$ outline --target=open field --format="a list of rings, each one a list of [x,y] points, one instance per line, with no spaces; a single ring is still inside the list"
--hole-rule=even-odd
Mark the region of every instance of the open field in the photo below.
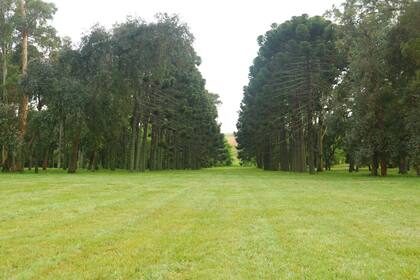
[[[69,175],[56,171],[37,174],[0,174],[0,279],[250,279],[420,279],[420,179],[413,176],[402,177],[374,178],[367,176],[367,172],[348,174],[343,171],[314,175],[259,171],[253,168],[221,168],[196,171],[169,171],[140,174],[101,172]]]

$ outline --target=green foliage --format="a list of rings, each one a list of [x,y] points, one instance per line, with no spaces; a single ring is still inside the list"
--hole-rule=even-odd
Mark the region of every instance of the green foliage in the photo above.
[[[250,84],[245,88],[236,135],[238,141],[239,155],[242,161],[251,161],[256,160],[258,166],[267,169],[276,170],[280,169],[284,170],[303,171],[307,169],[307,161],[310,172],[313,171],[315,162],[319,162],[323,159],[320,155],[315,161],[316,142],[316,135],[323,132],[324,106],[325,100],[330,95],[335,78],[339,74],[338,55],[335,45],[335,25],[321,17],[314,17],[310,18],[305,14],[279,25],[273,25],[272,29],[259,39],[260,48],[258,56],[254,61],[254,65],[250,69]]]
[[[407,59],[406,46],[412,44],[415,49],[416,41],[420,38],[418,30],[418,3],[411,1],[347,1],[343,10],[335,10],[335,14],[341,25],[342,40],[347,46],[347,52],[349,64],[349,70],[346,74],[348,83],[339,86],[348,91],[346,104],[352,114],[348,120],[345,144],[349,160],[359,165],[370,165],[373,175],[377,175],[377,170],[380,164],[382,176],[387,174],[387,166],[400,166],[400,173],[406,173],[409,160],[416,169],[418,164],[413,153],[420,143],[409,146],[409,141],[419,133],[416,129],[412,130],[407,128],[412,123],[416,123],[419,117],[409,118],[412,107],[419,103],[412,99],[408,85],[415,75],[416,70],[420,67],[414,56]]]
[[[223,140],[223,146],[219,148],[219,157],[218,155],[216,166],[232,166],[233,162],[233,149],[231,145],[230,145],[225,137],[226,136],[222,134],[220,135]]]
[[[17,138],[18,132],[17,123],[16,108],[15,106],[3,103],[0,103],[0,132],[1,130],[0,137],[0,146],[5,145],[9,146],[13,146],[17,144]]]
[[[25,76],[14,86],[29,99],[28,119],[19,123],[29,123],[22,140],[26,155],[21,161],[29,168],[42,155],[45,167],[63,167],[74,173],[78,167],[87,167],[93,171],[101,167],[112,169],[121,168],[136,171],[167,169],[195,169],[223,164],[230,158],[225,155],[223,139],[217,119],[218,96],[205,91],[205,82],[197,68],[200,61],[193,48],[193,37],[186,24],[182,23],[177,16],[158,14],[155,22],[147,23],[137,18],[130,18],[124,23],[117,25],[110,31],[96,24],[82,39],[79,47],[75,49],[67,38],[63,39],[60,48],[54,48],[55,35],[49,32],[48,21],[55,11],[55,6],[44,1],[25,1],[26,5],[16,5],[16,28],[22,34],[28,34],[31,43],[28,48],[29,65]],[[16,44],[10,60],[13,65],[22,65],[23,44]],[[22,103],[17,97],[13,102]]]
[[[420,65],[419,3],[415,1],[405,1],[348,0],[340,7],[328,12],[333,16],[334,24],[321,17],[308,18],[305,14],[279,25],[275,24],[265,35],[258,38],[260,50],[250,70],[250,81],[244,92],[236,135],[239,145],[239,157],[244,161],[256,161],[258,167],[274,170],[314,171],[314,164],[319,172],[330,167],[337,160],[336,152],[344,150],[352,172],[360,166],[370,166],[372,175],[378,175],[379,166],[383,176],[387,176],[387,168],[399,166],[400,173],[406,173],[410,165],[420,173],[419,156],[419,98],[418,80]]]

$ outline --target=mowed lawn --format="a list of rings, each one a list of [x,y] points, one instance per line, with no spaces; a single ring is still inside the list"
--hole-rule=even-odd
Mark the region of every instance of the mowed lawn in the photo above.
[[[50,171],[36,175],[32,173],[0,175],[0,279],[420,279],[420,179],[414,176],[401,177],[394,175],[387,178],[371,178],[364,172],[354,174],[338,171],[315,175],[269,172],[240,167],[187,171],[168,171],[140,174],[131,174],[127,172],[81,172],[75,175],[68,175],[60,171]]]

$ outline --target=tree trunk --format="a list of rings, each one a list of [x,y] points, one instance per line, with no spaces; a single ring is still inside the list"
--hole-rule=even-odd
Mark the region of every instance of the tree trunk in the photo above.
[[[117,153],[115,148],[111,148],[113,149],[110,152],[110,169],[111,171],[115,171],[116,169],[116,155]]]
[[[20,141],[18,151],[18,158],[16,166],[16,171],[23,171],[24,167],[24,154],[23,150],[24,146],[24,139],[26,131],[27,125],[27,119],[29,104],[29,98],[24,91],[22,94],[19,110],[19,139]],[[22,45],[21,60],[21,64],[22,78],[27,74],[28,60],[28,37],[29,35],[27,30],[23,30],[22,35]],[[26,22],[26,4],[24,0],[19,1],[19,5],[18,9],[23,22]]]
[[[407,164],[406,157],[402,156],[401,157],[399,161],[399,174],[407,174]]]
[[[144,120],[143,125],[143,131],[141,148],[140,155],[141,162],[140,163],[140,171],[143,172],[146,170],[147,160],[147,156],[146,152],[148,132],[148,123],[149,121],[147,116]]]
[[[263,162],[263,152],[261,151],[261,147],[257,147],[256,152],[256,160],[257,168],[263,169],[262,168],[264,167]]]
[[[68,168],[68,173],[76,173],[77,167],[78,152],[79,148],[81,131],[81,126],[79,126],[76,130],[76,132],[74,136],[72,145],[71,156]]]
[[[306,147],[304,139],[304,135],[303,128],[301,128],[298,133],[299,135],[299,141],[298,143],[299,147],[298,152],[299,150],[299,167],[298,172],[305,172],[306,170]],[[301,121],[301,123],[303,127],[303,123]]]
[[[379,165],[377,153],[375,152],[373,156],[371,170],[371,175],[374,176],[378,176],[378,169]]]
[[[135,98],[134,102],[135,102],[133,111],[132,122],[132,131],[130,147],[130,164],[129,169],[131,172],[135,170],[135,159],[136,153],[135,149],[137,141],[139,127],[138,126],[139,122],[138,117],[138,105],[137,98]]]
[[[94,150],[91,155],[89,161],[88,170],[93,171],[94,171],[95,167],[95,165],[97,154],[96,150]]]
[[[10,171],[9,156],[9,150],[7,146],[5,145],[3,145],[2,148],[2,164],[1,162],[2,168],[2,172],[6,172]]]
[[[280,156],[280,169],[283,171],[289,171],[289,156],[287,140],[286,130],[284,125],[282,123],[282,125],[279,132],[279,142],[280,148],[279,146]]]
[[[58,169],[61,168],[62,149],[63,129],[63,122],[64,121],[60,120],[59,131],[58,148],[57,166]]]
[[[382,158],[380,161],[381,169],[381,176],[387,176],[387,162],[386,160]]]
[[[84,167],[84,156],[83,147],[80,147],[79,151],[78,162],[78,168],[83,169],[84,169],[85,165]]]
[[[47,170],[48,166],[49,150],[49,148],[47,147],[44,152],[43,163],[42,168],[44,171]]]
[[[150,158],[150,170],[156,170],[156,162],[157,154],[158,136],[158,131],[157,133],[158,128],[157,128],[156,124],[152,124],[152,137],[151,141]]]
[[[98,152],[95,150],[93,153],[92,160],[91,169],[89,170],[93,171],[96,171],[98,169],[97,160],[98,156]]]
[[[136,152],[136,156],[135,169],[136,171],[140,171],[141,159],[141,147],[142,141],[141,132],[142,130],[140,122],[139,121],[139,125],[137,135]]]
[[[161,127],[158,131],[158,137],[157,156],[157,161],[156,159],[157,170],[162,170],[163,168],[163,162],[164,152],[163,148],[165,133],[164,135],[164,131]]]
[[[271,144],[267,143],[264,145],[263,160],[263,169],[266,170],[271,170],[271,164],[270,149],[270,145]]]
[[[314,174],[315,172],[315,164],[314,149],[314,145],[313,128],[311,116],[311,113],[308,113],[308,157],[309,174]]]
[[[318,140],[318,146],[317,157],[318,155],[317,162],[317,172],[322,172],[324,169],[324,161],[323,146],[324,132],[325,130],[323,126],[322,116],[321,115],[319,123]]]
[[[315,159],[314,152],[315,154],[314,139],[313,125],[314,103],[314,92],[312,82],[312,63],[308,56],[306,59],[306,77],[307,81],[308,101],[307,106],[308,104],[307,113],[307,136],[308,146],[307,144],[308,149],[307,154],[308,152],[308,160],[309,174],[315,174]]]
[[[35,173],[37,174],[39,171],[39,164],[38,155],[36,151],[35,154]]]
[[[355,163],[353,159],[351,157],[349,160],[349,172],[351,173],[355,171]]]

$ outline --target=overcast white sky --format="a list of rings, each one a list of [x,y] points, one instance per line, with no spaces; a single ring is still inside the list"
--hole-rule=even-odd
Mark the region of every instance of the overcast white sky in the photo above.
[[[340,4],[342,0],[262,0],[254,1],[244,0],[240,1],[216,0],[209,1],[189,0],[70,0],[48,0],[55,3],[58,9],[53,23],[61,36],[70,36],[74,42],[78,42],[82,33],[87,32],[96,22],[109,28],[115,23],[124,21],[128,15],[141,17],[149,21],[153,20],[153,16],[159,12],[176,13],[188,24],[196,39],[195,48],[202,61],[200,69],[207,82],[207,88],[212,92],[219,94],[223,103],[219,110],[219,120],[222,124],[222,132],[232,132],[236,130],[237,114],[242,97],[242,89],[248,82],[248,71],[258,51],[257,36],[265,33],[273,22],[280,23],[294,16],[306,13],[310,15],[321,15],[334,4]]]

